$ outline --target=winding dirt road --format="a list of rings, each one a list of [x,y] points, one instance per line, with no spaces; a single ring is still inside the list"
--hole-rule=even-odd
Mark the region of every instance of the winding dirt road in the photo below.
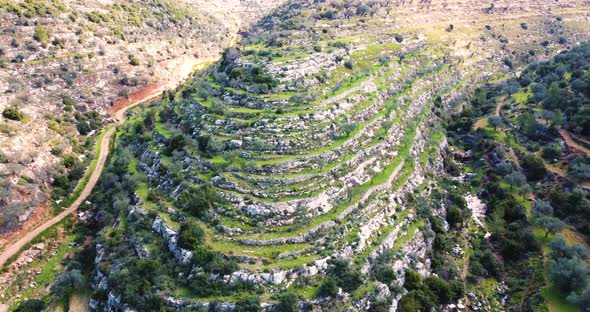
[[[6,247],[0,254],[0,267],[2,267],[10,258],[19,253],[22,248],[43,232],[61,221],[61,220],[75,212],[91,193],[102,173],[107,158],[109,153],[109,147],[117,126],[122,124],[126,121],[125,114],[130,108],[159,98],[165,90],[173,88],[183,83],[189,78],[194,69],[201,68],[206,65],[217,60],[217,58],[210,57],[200,59],[194,58],[184,59],[178,71],[180,73],[179,78],[175,83],[169,83],[154,89],[148,94],[139,98],[129,102],[119,109],[111,114],[112,118],[116,120],[115,124],[104,130],[108,132],[106,132],[101,142],[100,151],[97,160],[96,166],[90,177],[88,182],[82,191],[79,197],[75,200],[73,204],[56,216],[26,233],[19,239],[6,245]]]
[[[581,152],[586,154],[586,155],[590,154],[590,150],[581,145],[574,141],[571,134],[566,130],[564,129],[559,129],[560,134],[563,138],[568,146],[573,149]]]

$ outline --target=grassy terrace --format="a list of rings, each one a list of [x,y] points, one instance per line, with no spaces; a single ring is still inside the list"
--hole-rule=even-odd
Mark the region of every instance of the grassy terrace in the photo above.
[[[409,144],[404,146],[400,147],[399,154],[386,166],[382,172],[378,174],[370,181],[356,187],[350,188],[350,194],[349,201],[342,201],[327,213],[315,217],[303,226],[274,227],[274,232],[250,236],[237,236],[236,239],[248,239],[261,240],[277,238],[293,237],[304,233],[314,227],[335,218],[343,212],[346,207],[358,204],[361,198],[366,192],[388,180],[394,171],[404,160],[411,146]],[[406,134],[413,142],[416,131],[414,129]]]
[[[278,177],[295,177],[304,174],[321,173],[325,173],[338,165],[342,164],[349,160],[355,155],[350,154],[342,158],[341,156],[342,161],[325,166],[319,170],[311,170],[304,172],[294,174],[275,176]],[[262,161],[259,160],[255,163],[258,165],[262,165],[276,163],[274,164],[278,163],[282,160],[276,158],[272,160]],[[324,148],[308,154],[306,158],[324,153],[330,150],[327,148]],[[353,136],[372,121],[369,120],[356,129],[351,135]],[[297,155],[292,155],[290,156],[283,156],[284,161],[297,159]],[[346,142],[346,138],[341,138],[335,147],[341,146]],[[222,162],[220,157],[216,157],[218,162]],[[273,177],[271,174],[265,177]],[[372,145],[377,144],[374,141]],[[409,90],[409,86],[405,91]],[[374,116],[373,122],[376,118]]]
[[[326,172],[332,169],[340,163],[343,163],[351,159],[345,157],[342,162],[336,162],[323,168],[322,168],[320,172]],[[299,186],[311,186],[316,184],[309,184],[309,182],[304,181],[297,184],[289,185],[289,188],[294,189],[299,189]],[[320,193],[329,187],[327,186],[321,189],[310,192],[305,194],[304,198],[315,196]],[[278,201],[286,201],[291,200],[297,198],[302,198],[301,196],[295,197],[291,197],[287,196],[282,198]],[[369,148],[377,144],[378,144],[379,140],[374,138],[370,143],[365,149]],[[265,198],[258,198],[264,202],[278,202],[277,200]],[[448,88],[445,92],[451,91],[460,86],[459,84],[458,84]],[[399,118],[395,121],[401,125],[401,119]],[[234,179],[230,177],[229,179],[236,182],[238,181],[238,179]],[[267,192],[270,190],[265,190],[263,191]]]
[[[340,146],[346,142],[347,137],[338,138],[331,146],[322,147],[311,154],[307,153],[306,157],[315,155],[323,153],[336,148]],[[350,118],[356,111],[367,107],[374,102],[371,99],[364,101],[363,100],[362,105],[357,105],[352,113],[340,115],[337,119],[341,119],[345,120]],[[279,159],[279,158],[272,159],[261,162],[262,165],[275,163],[281,161],[280,159],[288,160],[298,156],[296,155],[291,155],[289,156],[284,156]],[[362,124],[361,127],[366,126],[370,122],[375,120],[375,118]],[[327,126],[330,123],[324,123],[320,125],[320,128]],[[410,86],[409,86],[398,96],[402,96],[404,92],[408,90]],[[293,131],[293,135],[297,135],[299,131]],[[358,132],[362,129],[358,129],[354,132]],[[310,131],[309,129],[305,131]]]
[[[208,224],[200,221],[199,224],[205,231],[207,245],[211,246],[214,250],[230,255],[255,257],[272,258],[279,254],[303,250],[310,246],[307,244],[288,244],[281,246],[245,246],[238,243],[227,240],[220,235]],[[166,202],[157,204],[148,199],[149,187],[146,182],[140,182],[135,193],[140,197],[142,204],[142,208],[149,212],[154,212],[165,221],[170,226],[178,230],[180,228],[180,224],[172,219],[165,211],[165,207],[173,207],[172,203]],[[139,174],[136,169],[137,161],[135,158],[130,164],[128,169],[130,173]]]
[[[297,160],[319,155],[328,152],[332,151],[345,144],[350,138],[354,138],[357,134],[366,131],[366,127],[375,122],[379,118],[384,116],[387,112],[387,108],[382,109],[370,119],[358,125],[353,132],[352,131],[348,137],[342,137],[335,140],[331,145],[310,151],[303,157],[300,155],[292,155],[282,156],[266,160],[256,160],[257,165],[270,165],[293,160]],[[391,103],[388,105],[394,105],[397,99],[408,95],[418,81],[440,73],[448,69],[448,67],[444,66],[435,71],[416,78],[405,86],[404,89],[397,94],[392,99],[384,101]],[[304,172],[308,174],[312,172]]]
[[[263,198],[258,199],[263,202],[275,202],[279,201],[283,202],[288,201],[299,198],[303,198],[301,196],[297,197],[292,197],[286,196],[279,199],[278,200]],[[315,196],[323,191],[329,187],[324,187],[323,189],[317,190],[313,192],[311,192],[305,195],[305,197],[310,197]],[[379,142],[378,140],[373,140],[369,146],[365,147],[366,148],[373,146]],[[358,128],[350,135],[352,136],[356,135],[360,129],[360,127],[356,127]],[[326,172],[331,169],[330,166],[326,166],[321,170],[326,170],[323,172]],[[374,122],[378,116],[374,116],[375,120],[371,120],[367,121],[367,123]],[[351,155],[350,160],[355,155],[357,154],[353,151],[354,155]],[[398,122],[401,126],[401,120],[397,120],[397,124]],[[343,145],[346,141],[346,140],[342,142]],[[365,124],[364,127],[366,126]],[[320,154],[322,153],[317,153]]]
[[[347,69],[343,66],[339,66],[335,71],[332,79],[326,83],[327,87],[324,91],[319,90],[315,93],[321,93],[326,94],[325,98],[317,100],[313,102],[296,106],[282,107],[284,113],[278,114],[269,109],[255,109],[243,107],[228,106],[228,113],[232,113],[251,114],[253,118],[243,119],[243,121],[252,121],[269,118],[290,117],[295,117],[301,115],[313,114],[320,110],[327,110],[335,104],[328,100],[329,106],[324,105],[326,101],[331,97],[336,97],[351,91],[353,95],[358,87],[365,82],[376,73],[384,72],[374,77],[380,78],[384,78],[393,73],[390,67],[388,70],[382,70],[388,68],[387,63],[372,64],[382,54],[374,55],[375,51],[371,51],[367,54],[363,54],[361,50],[354,52],[356,59],[363,64],[364,68],[371,68],[370,73],[353,75],[351,70]],[[434,50],[434,48],[424,48],[405,55],[401,61],[402,67],[407,66],[419,56],[424,56],[426,61],[431,62],[436,59],[440,59],[443,56],[436,53],[434,58],[426,54]],[[251,93],[238,89],[226,87],[225,90],[236,93],[268,100],[270,96],[278,96],[276,95],[262,95]],[[195,95],[192,95],[206,107],[210,107],[211,103],[210,99],[206,100]],[[340,81],[346,81],[341,87],[334,91],[330,90],[330,86],[336,85]],[[217,89],[223,88],[210,79],[209,82]],[[296,92],[287,92],[289,98],[294,95],[303,94]],[[360,55],[364,55],[370,60],[362,59]],[[348,78],[341,78],[347,74]],[[402,72],[408,71],[406,67]],[[279,95],[285,93],[280,91]],[[395,52],[398,50],[393,50],[390,52]],[[285,99],[282,95],[280,99]]]

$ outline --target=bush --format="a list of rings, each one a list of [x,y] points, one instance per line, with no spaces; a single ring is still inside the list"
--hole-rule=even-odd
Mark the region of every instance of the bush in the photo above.
[[[127,262],[118,269],[113,271],[109,277],[108,282],[109,286],[112,287],[115,292],[121,296],[123,301],[128,304],[141,311],[160,311],[161,302],[157,300],[157,295],[153,293],[158,281],[158,277],[161,273],[161,265],[159,261],[151,259],[141,259],[130,257]]]
[[[395,34],[395,39],[398,43],[402,43],[403,42],[403,38],[402,35],[398,34]]]
[[[10,107],[5,109],[4,109],[2,113],[3,117],[11,120],[20,121],[24,120],[25,117],[24,113],[20,112],[17,107]]]
[[[582,312],[583,311],[590,311],[590,284],[586,286],[586,287],[582,292],[581,294],[573,293],[570,294],[567,298],[568,301],[579,306]]]
[[[193,250],[197,248],[197,246],[203,244],[205,238],[205,234],[201,227],[197,223],[193,221],[189,221],[181,224],[179,232],[179,238],[178,242],[180,247],[186,249]]]
[[[433,298],[433,294],[427,291],[423,290],[412,290],[402,297],[399,302],[399,306],[403,312],[412,312],[431,311],[434,303]]]
[[[135,66],[137,66],[141,64],[140,59],[135,56],[131,56],[129,57],[130,63],[130,65]]]
[[[74,101],[70,96],[66,95],[65,94],[62,98],[62,102],[64,105],[64,111],[67,112],[72,112],[74,109]]]
[[[211,113],[224,116],[226,109],[226,107],[222,100],[218,98],[213,98],[211,101],[211,105],[210,109]]]
[[[81,287],[84,285],[84,277],[79,270],[71,270],[66,272],[59,275],[56,279],[54,283],[51,287],[51,291],[58,296],[62,296],[70,294],[72,291]]]
[[[542,157],[547,160],[551,161],[555,159],[559,159],[561,157],[562,151],[561,146],[558,144],[553,144],[548,146],[544,146],[542,149]]]
[[[197,188],[189,188],[182,192],[179,196],[177,200],[177,206],[182,209],[192,214],[193,216],[202,217],[206,215],[208,211],[212,209],[216,203],[220,200],[218,196],[215,192],[211,187],[207,185],[202,186]]]
[[[422,276],[418,273],[415,271],[411,270],[407,270],[406,272],[405,279],[404,288],[408,289],[406,290],[411,290],[418,289],[422,287]]]
[[[525,171],[526,176],[528,180],[536,181],[542,179],[546,175],[547,171],[543,162],[541,159],[531,154],[527,154],[522,161],[522,166]]]
[[[175,135],[167,141],[167,148],[166,146],[165,154],[169,156],[172,155],[172,152],[182,150],[187,144],[187,140],[183,134],[178,134],[176,135]]]
[[[586,264],[578,258],[574,258],[570,259],[566,258],[560,258],[556,260],[550,260],[549,269],[551,279],[560,290],[567,293],[578,289],[586,285],[588,275],[590,270]]]
[[[382,266],[375,274],[375,278],[379,281],[387,285],[388,285],[396,279],[396,274],[394,270],[391,267],[387,266]]]
[[[443,279],[435,276],[430,276],[424,280],[424,284],[429,289],[436,295],[438,299],[437,301],[441,304],[446,304],[450,303],[453,296],[453,292],[451,288],[449,283]]]
[[[287,292],[289,293],[285,293],[280,296],[279,303],[277,307],[278,312],[295,312],[299,311],[297,307],[298,306],[298,302],[299,300],[297,295],[293,293]]]
[[[351,292],[357,289],[363,282],[362,276],[356,267],[351,264],[350,260],[344,259],[333,259],[329,261],[330,267],[328,271],[328,275],[332,276],[335,280],[338,286],[347,292]]]
[[[45,305],[44,301],[37,299],[31,299],[29,300],[24,301],[16,308],[15,312],[35,312],[42,311],[44,310],[46,305]]]
[[[33,38],[37,41],[43,43],[47,43],[49,38],[47,31],[43,28],[41,24],[37,24],[37,26],[34,32]]]
[[[240,312],[256,312],[261,311],[260,298],[256,296],[251,296],[253,297],[244,298],[237,301],[235,311]]]
[[[328,276],[328,277],[323,280],[317,290],[316,295],[318,297],[334,297],[337,295],[338,291],[338,287],[336,282],[334,278]]]

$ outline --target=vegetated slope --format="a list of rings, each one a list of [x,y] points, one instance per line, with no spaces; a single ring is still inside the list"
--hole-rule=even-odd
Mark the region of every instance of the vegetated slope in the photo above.
[[[0,101],[0,128],[0,173],[2,177],[2,199],[0,203],[0,234],[11,231],[34,213],[37,207],[46,204],[49,196],[58,201],[71,190],[83,172],[92,153],[93,135],[107,121],[108,113],[135,99],[143,98],[166,88],[172,88],[189,76],[196,64],[215,59],[234,37],[238,22],[247,25],[267,8],[249,8],[247,17],[239,14],[239,7],[230,13],[237,15],[230,21],[217,19],[206,12],[212,1],[202,1],[198,5],[189,1],[129,1],[26,0],[0,2],[0,23],[2,30],[0,37],[0,89],[4,95]]]
[[[498,2],[493,5],[468,0],[445,6],[441,1],[407,4],[377,1],[369,5],[354,1],[317,3],[296,0],[281,7],[257,25],[237,49],[226,49],[222,60],[178,90],[168,93],[151,108],[138,112],[118,133],[118,141],[108,169],[87,207],[93,227],[102,229],[91,250],[96,250],[96,267],[90,272],[95,292],[92,303],[98,310],[131,308],[144,311],[171,309],[188,310],[206,306],[222,309],[259,309],[261,301],[274,308],[287,310],[297,304],[324,308],[387,309],[401,306],[407,311],[460,303],[486,310],[502,307],[506,289],[491,280],[485,291],[467,295],[482,286],[462,278],[464,257],[445,237],[447,231],[460,238],[463,228],[470,228],[468,201],[448,183],[438,183],[445,170],[442,153],[447,142],[438,118],[469,103],[467,99],[479,84],[500,79],[527,63],[545,59],[577,42],[588,39],[585,19],[590,9],[575,1],[554,3]],[[81,271],[74,265],[63,276]],[[519,303],[510,299],[506,305],[517,308]],[[420,23],[408,21],[420,15]]]
[[[590,306],[590,286],[588,282],[589,267],[587,261],[589,257],[590,207],[588,200],[589,159],[584,150],[587,144],[588,124],[587,112],[590,96],[590,45],[588,43],[559,54],[549,62],[532,64],[517,78],[483,88],[477,91],[468,109],[449,119],[448,127],[452,145],[463,150],[470,150],[472,155],[462,160],[468,178],[462,188],[477,187],[487,204],[487,230],[492,234],[485,239],[481,233],[473,235],[474,247],[469,273],[472,279],[483,285],[486,278],[505,279],[511,292],[511,300],[523,310],[536,310],[542,308],[552,311],[561,309],[586,311]],[[487,120],[487,126],[471,131],[471,126],[478,120]],[[500,101],[504,108],[499,115],[488,117]]]

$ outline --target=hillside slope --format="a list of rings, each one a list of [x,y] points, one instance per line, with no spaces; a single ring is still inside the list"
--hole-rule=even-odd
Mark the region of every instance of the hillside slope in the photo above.
[[[34,274],[10,276],[1,289],[10,299],[23,292],[25,298],[3,300],[13,305],[64,302],[81,289],[91,293],[90,308],[100,311],[292,311],[301,310],[438,311],[473,310],[542,311],[566,304],[566,293],[556,292],[547,276],[551,259],[542,248],[553,233],[534,227],[529,211],[536,193],[520,168],[519,151],[507,150],[503,157],[514,158],[505,180],[497,180],[494,154],[482,153],[497,141],[509,147],[518,139],[503,132],[526,124],[502,125],[502,109],[531,96],[518,77],[531,64],[549,61],[556,55],[589,40],[590,3],[582,1],[397,1],[287,1],[252,27],[240,26],[244,38],[236,47],[225,49],[221,59],[147,107],[135,107],[128,121],[120,128],[106,170],[74,226],[67,222],[40,239],[46,245],[30,249],[27,254],[57,253],[61,247],[71,254],[47,295],[39,296],[43,302],[23,301],[36,297],[19,289],[32,282],[47,287],[53,283]],[[22,272],[38,268],[21,257],[12,266]],[[587,77],[586,72],[566,68],[560,77]],[[223,18],[223,3],[210,13]],[[231,1],[227,5],[239,9],[237,2]]]
[[[505,301],[507,281],[497,280],[484,293],[461,272],[465,250],[447,244],[462,237],[469,241],[470,215],[481,217],[478,202],[443,182],[447,142],[440,118],[469,104],[469,97],[481,84],[507,79],[527,63],[546,60],[558,52],[587,39],[587,3],[576,1],[536,3],[526,1],[483,3],[474,1],[409,3],[386,1],[313,3],[294,0],[274,11],[249,32],[238,48],[226,50],[221,61],[157,103],[158,108],[142,111],[121,130],[109,179],[102,182],[103,190],[118,185],[115,197],[98,191],[93,200],[102,206],[97,223],[105,228],[97,242],[98,264],[94,282],[100,290],[96,303],[101,307],[156,309],[166,306],[185,310],[218,302],[217,308],[239,310],[247,305],[255,309],[262,301],[269,310],[298,302],[301,307],[395,310],[399,303],[405,310],[429,304],[439,307],[461,304],[485,310],[519,307],[516,298]],[[138,282],[134,277],[147,271],[156,273]],[[445,295],[431,296],[434,288],[449,290]],[[435,237],[446,237],[448,231],[450,241],[441,246]]]
[[[0,203],[0,234],[10,232],[34,214],[37,221],[47,215],[47,207],[52,201],[61,200],[70,192],[92,157],[92,144],[103,125],[109,123],[109,114],[130,103],[176,86],[191,74],[195,65],[216,60],[221,51],[235,40],[240,25],[247,25],[279,1],[268,1],[266,7],[257,6],[255,1],[235,1],[240,5],[247,2],[248,8],[240,6],[220,7],[213,1],[128,1],[24,0],[0,2],[0,47],[0,88],[3,94],[0,104],[0,111],[4,112],[0,118],[0,168],[2,196]],[[215,11],[224,16],[211,16],[209,11]],[[64,159],[72,159],[64,166]]]

